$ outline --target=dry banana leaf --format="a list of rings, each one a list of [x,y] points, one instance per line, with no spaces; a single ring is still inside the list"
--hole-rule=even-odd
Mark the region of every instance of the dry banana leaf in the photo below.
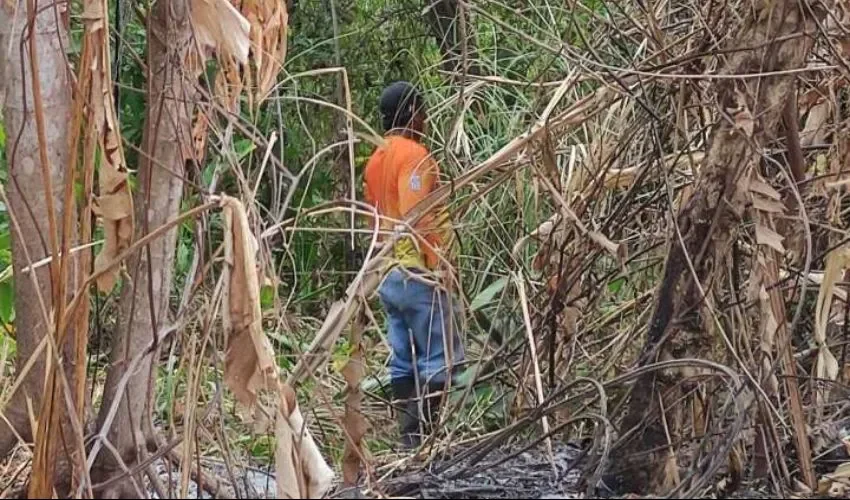
[[[99,196],[95,198],[92,209],[102,222],[104,230],[104,245],[94,261],[95,272],[111,267],[110,271],[103,274],[97,280],[98,289],[105,293],[113,288],[118,274],[115,258],[130,245],[133,234],[133,201],[128,182],[128,175],[113,97],[108,37],[106,29],[106,2],[88,2],[82,16],[86,25],[85,42],[91,47],[89,99],[91,105],[88,109],[87,126],[94,129],[102,159],[99,174]]]
[[[323,496],[331,486],[333,472],[324,460],[305,423],[292,388],[279,380],[279,372],[271,345],[262,328],[260,300],[259,275],[256,261],[257,243],[250,230],[245,209],[239,200],[225,196],[223,200],[225,223],[225,291],[224,322],[227,335],[224,378],[227,386],[241,404],[267,415],[275,414],[276,448],[275,456],[277,498],[315,498]],[[261,391],[267,392],[270,397],[277,399],[273,410],[264,409],[259,397]]]

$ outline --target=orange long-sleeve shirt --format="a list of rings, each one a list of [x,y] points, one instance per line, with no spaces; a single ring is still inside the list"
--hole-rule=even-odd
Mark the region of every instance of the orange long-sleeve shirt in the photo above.
[[[386,144],[378,148],[369,159],[364,172],[364,190],[366,201],[375,207],[382,218],[381,230],[393,231],[394,222],[383,218],[403,220],[414,206],[430,194],[439,184],[439,167],[425,146],[415,140],[402,136],[392,135],[387,137]],[[439,263],[437,252],[441,252],[447,236],[448,217],[443,210],[438,215],[426,214],[414,227],[414,233],[419,241],[415,242],[410,238],[401,238],[394,246],[394,257],[402,266],[435,269]]]

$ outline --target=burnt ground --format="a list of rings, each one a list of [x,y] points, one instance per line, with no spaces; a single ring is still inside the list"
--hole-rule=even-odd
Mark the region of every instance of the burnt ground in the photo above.
[[[329,498],[353,498],[398,497],[427,499],[448,498],[466,499],[495,498],[568,499],[588,498],[580,481],[579,461],[583,458],[583,450],[576,445],[553,442],[553,453],[551,459],[544,444],[539,444],[527,450],[519,445],[500,447],[491,450],[472,453],[468,450],[458,451],[452,456],[432,461],[426,466],[413,464],[377,485],[380,494],[367,491],[355,492],[338,488],[330,493]],[[202,461],[203,467],[210,476],[218,479],[221,484],[214,494],[204,487],[200,493],[196,481],[189,481],[188,498],[274,498],[275,486],[273,470],[267,466],[241,468],[230,475],[221,461],[209,459]],[[12,467],[6,463],[0,470],[10,476],[17,469],[15,477],[6,477],[0,487],[0,498],[15,498],[24,493],[23,483],[28,475],[28,464],[21,461],[22,467]],[[725,498],[764,499],[773,497],[763,485],[742,484],[739,489]],[[162,463],[155,467],[163,484],[169,484],[169,473]],[[172,494],[179,491],[179,479],[171,475]],[[717,494],[707,494],[702,498],[718,498]],[[639,498],[629,495],[621,498]],[[158,497],[149,490],[153,499]]]
[[[582,451],[570,445],[554,444],[551,458],[544,446],[528,451],[505,449],[492,452],[483,460],[474,464],[467,460],[451,467],[438,475],[425,476],[419,489],[419,498],[528,498],[551,499],[581,498],[579,491],[579,472],[576,463]]]
[[[443,498],[473,499],[482,498],[521,498],[560,499],[583,498],[578,489],[579,472],[575,465],[582,452],[579,448],[569,445],[553,443],[553,454],[551,458],[543,445],[525,451],[519,447],[501,448],[490,451],[483,456],[473,454],[467,457],[452,457],[434,461],[423,469],[412,467],[379,485],[382,494],[387,496],[430,499]],[[352,491],[338,491],[335,496],[339,498],[353,498]],[[365,497],[373,496],[366,492]]]

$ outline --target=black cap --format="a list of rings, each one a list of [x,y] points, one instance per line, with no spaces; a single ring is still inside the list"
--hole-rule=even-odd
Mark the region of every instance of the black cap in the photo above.
[[[403,128],[409,126],[416,112],[421,111],[424,106],[424,101],[416,88],[408,82],[404,81],[398,81],[391,84],[385,88],[381,95],[379,103],[380,112],[382,116],[384,129],[389,130],[395,128]]]

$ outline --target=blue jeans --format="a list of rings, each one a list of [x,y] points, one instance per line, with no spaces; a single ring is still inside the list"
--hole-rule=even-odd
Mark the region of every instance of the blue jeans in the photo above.
[[[413,277],[403,269],[395,268],[389,272],[379,290],[379,295],[388,317],[388,339],[391,347],[390,374],[393,380],[418,377],[422,383],[445,383],[448,369],[444,338],[450,335],[452,340],[452,372],[464,359],[464,351],[460,340],[454,305],[445,291]]]

